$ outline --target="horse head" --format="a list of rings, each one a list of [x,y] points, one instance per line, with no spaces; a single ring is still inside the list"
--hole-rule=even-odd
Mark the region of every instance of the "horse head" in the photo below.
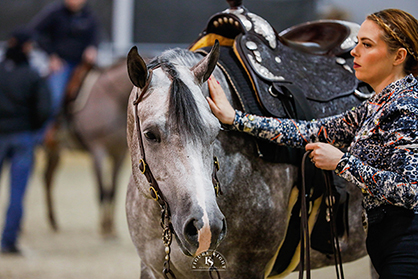
[[[215,140],[220,130],[219,121],[213,116],[205,99],[208,93],[206,82],[216,65],[219,55],[219,46],[215,45],[210,54],[192,66],[182,55],[176,55],[179,49],[167,51],[147,65],[138,53],[136,47],[132,48],[128,55],[128,72],[134,88],[131,94],[128,111],[128,143],[132,158],[133,178],[138,189],[149,198],[156,197],[156,193],[150,192],[149,185],[141,172],[144,167],[140,161],[146,155],[146,163],[159,188],[158,193],[168,206],[171,216],[171,221],[176,238],[184,254],[189,255],[197,255],[208,250],[215,249],[226,235],[226,221],[217,204],[213,181]],[[139,141],[142,136],[142,147]],[[132,104],[136,101],[137,107]]]

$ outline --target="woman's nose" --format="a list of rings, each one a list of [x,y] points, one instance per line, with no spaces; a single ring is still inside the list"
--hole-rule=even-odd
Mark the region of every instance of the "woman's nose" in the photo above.
[[[358,43],[350,52],[350,54],[354,57],[358,56],[357,53],[357,49]]]

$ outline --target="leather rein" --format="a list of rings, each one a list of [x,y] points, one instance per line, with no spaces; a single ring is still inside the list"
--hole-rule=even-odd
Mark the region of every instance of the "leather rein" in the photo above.
[[[302,181],[300,193],[301,201],[301,218],[300,239],[301,247],[300,251],[299,274],[299,279],[303,279],[304,272],[306,269],[306,279],[311,279],[310,249],[310,235],[308,217],[309,219],[307,200],[309,197],[306,187],[305,167],[306,161],[311,151],[307,151],[303,156],[301,165]],[[329,220],[326,220],[330,223],[331,237],[336,273],[337,279],[344,279],[344,275],[340,248],[336,224],[336,217],[334,213],[336,205],[333,198],[332,191],[331,172],[322,170],[325,181],[325,189],[324,196],[327,207],[327,212],[329,216]]]
[[[163,229],[162,239],[165,247],[165,258],[163,272],[164,278],[176,278],[170,267],[170,254],[171,250],[170,246],[173,238],[173,234],[174,230],[171,223],[169,206],[164,197],[156,179],[155,179],[149,166],[146,162],[145,150],[141,131],[140,120],[138,114],[138,106],[146,92],[147,92],[151,82],[154,70],[160,66],[159,64],[155,67],[148,70],[148,76],[144,86],[139,95],[139,88],[137,88],[135,101],[133,102],[135,119],[136,123],[137,135],[139,145],[140,153],[139,168],[142,174],[144,174],[150,186],[149,190],[152,199],[159,203],[161,210],[161,225]],[[217,198],[222,193],[217,175],[217,172],[220,167],[217,157],[215,155],[214,160],[212,178],[212,180]],[[212,277],[211,271],[213,270],[209,269],[210,275]],[[217,273],[219,278],[219,273]]]

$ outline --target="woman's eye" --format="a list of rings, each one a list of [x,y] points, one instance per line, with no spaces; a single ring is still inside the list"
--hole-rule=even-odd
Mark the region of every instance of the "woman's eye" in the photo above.
[[[157,141],[157,142],[159,141],[157,137],[154,133],[147,131],[149,132],[145,132],[144,134],[147,139],[153,141]]]
[[[366,49],[367,48],[371,47],[371,45],[367,43],[363,43],[363,45]]]

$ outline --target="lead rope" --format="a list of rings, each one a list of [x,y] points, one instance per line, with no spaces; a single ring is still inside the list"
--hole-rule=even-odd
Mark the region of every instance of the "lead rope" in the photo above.
[[[209,269],[209,275],[211,279],[215,279],[214,278],[212,274],[214,272],[216,272],[216,278],[221,279],[220,274],[218,270],[215,266],[211,266]]]
[[[344,276],[342,262],[341,252],[339,244],[338,235],[335,218],[334,211],[335,206],[336,206],[334,197],[333,197],[332,193],[330,173],[325,171],[323,173],[325,178],[326,190],[327,208],[329,212],[330,219],[326,221],[330,222],[332,245],[334,256],[335,265],[337,278],[340,279],[344,279]]]
[[[303,157],[301,168],[302,175],[301,196],[301,229],[300,233],[301,241],[299,273],[299,279],[303,279],[305,263],[306,262],[307,279],[311,279],[310,252],[310,242],[308,216],[306,198],[307,200],[305,184],[305,166],[306,158],[312,151],[306,151]],[[344,279],[341,253],[339,243],[334,213],[335,201],[332,194],[331,181],[329,172],[323,171],[326,186],[325,197],[330,219],[327,220],[330,224],[332,242],[336,271],[337,279]]]
[[[301,216],[300,241],[301,245],[300,250],[299,278],[299,279],[303,279],[304,272],[305,268],[305,262],[306,264],[306,278],[309,279],[311,278],[310,255],[310,244],[309,227],[308,220],[307,203],[306,198],[307,200],[305,185],[305,165],[306,157],[310,154],[310,150],[304,154],[301,167],[302,177],[301,194],[300,192],[301,200]]]

